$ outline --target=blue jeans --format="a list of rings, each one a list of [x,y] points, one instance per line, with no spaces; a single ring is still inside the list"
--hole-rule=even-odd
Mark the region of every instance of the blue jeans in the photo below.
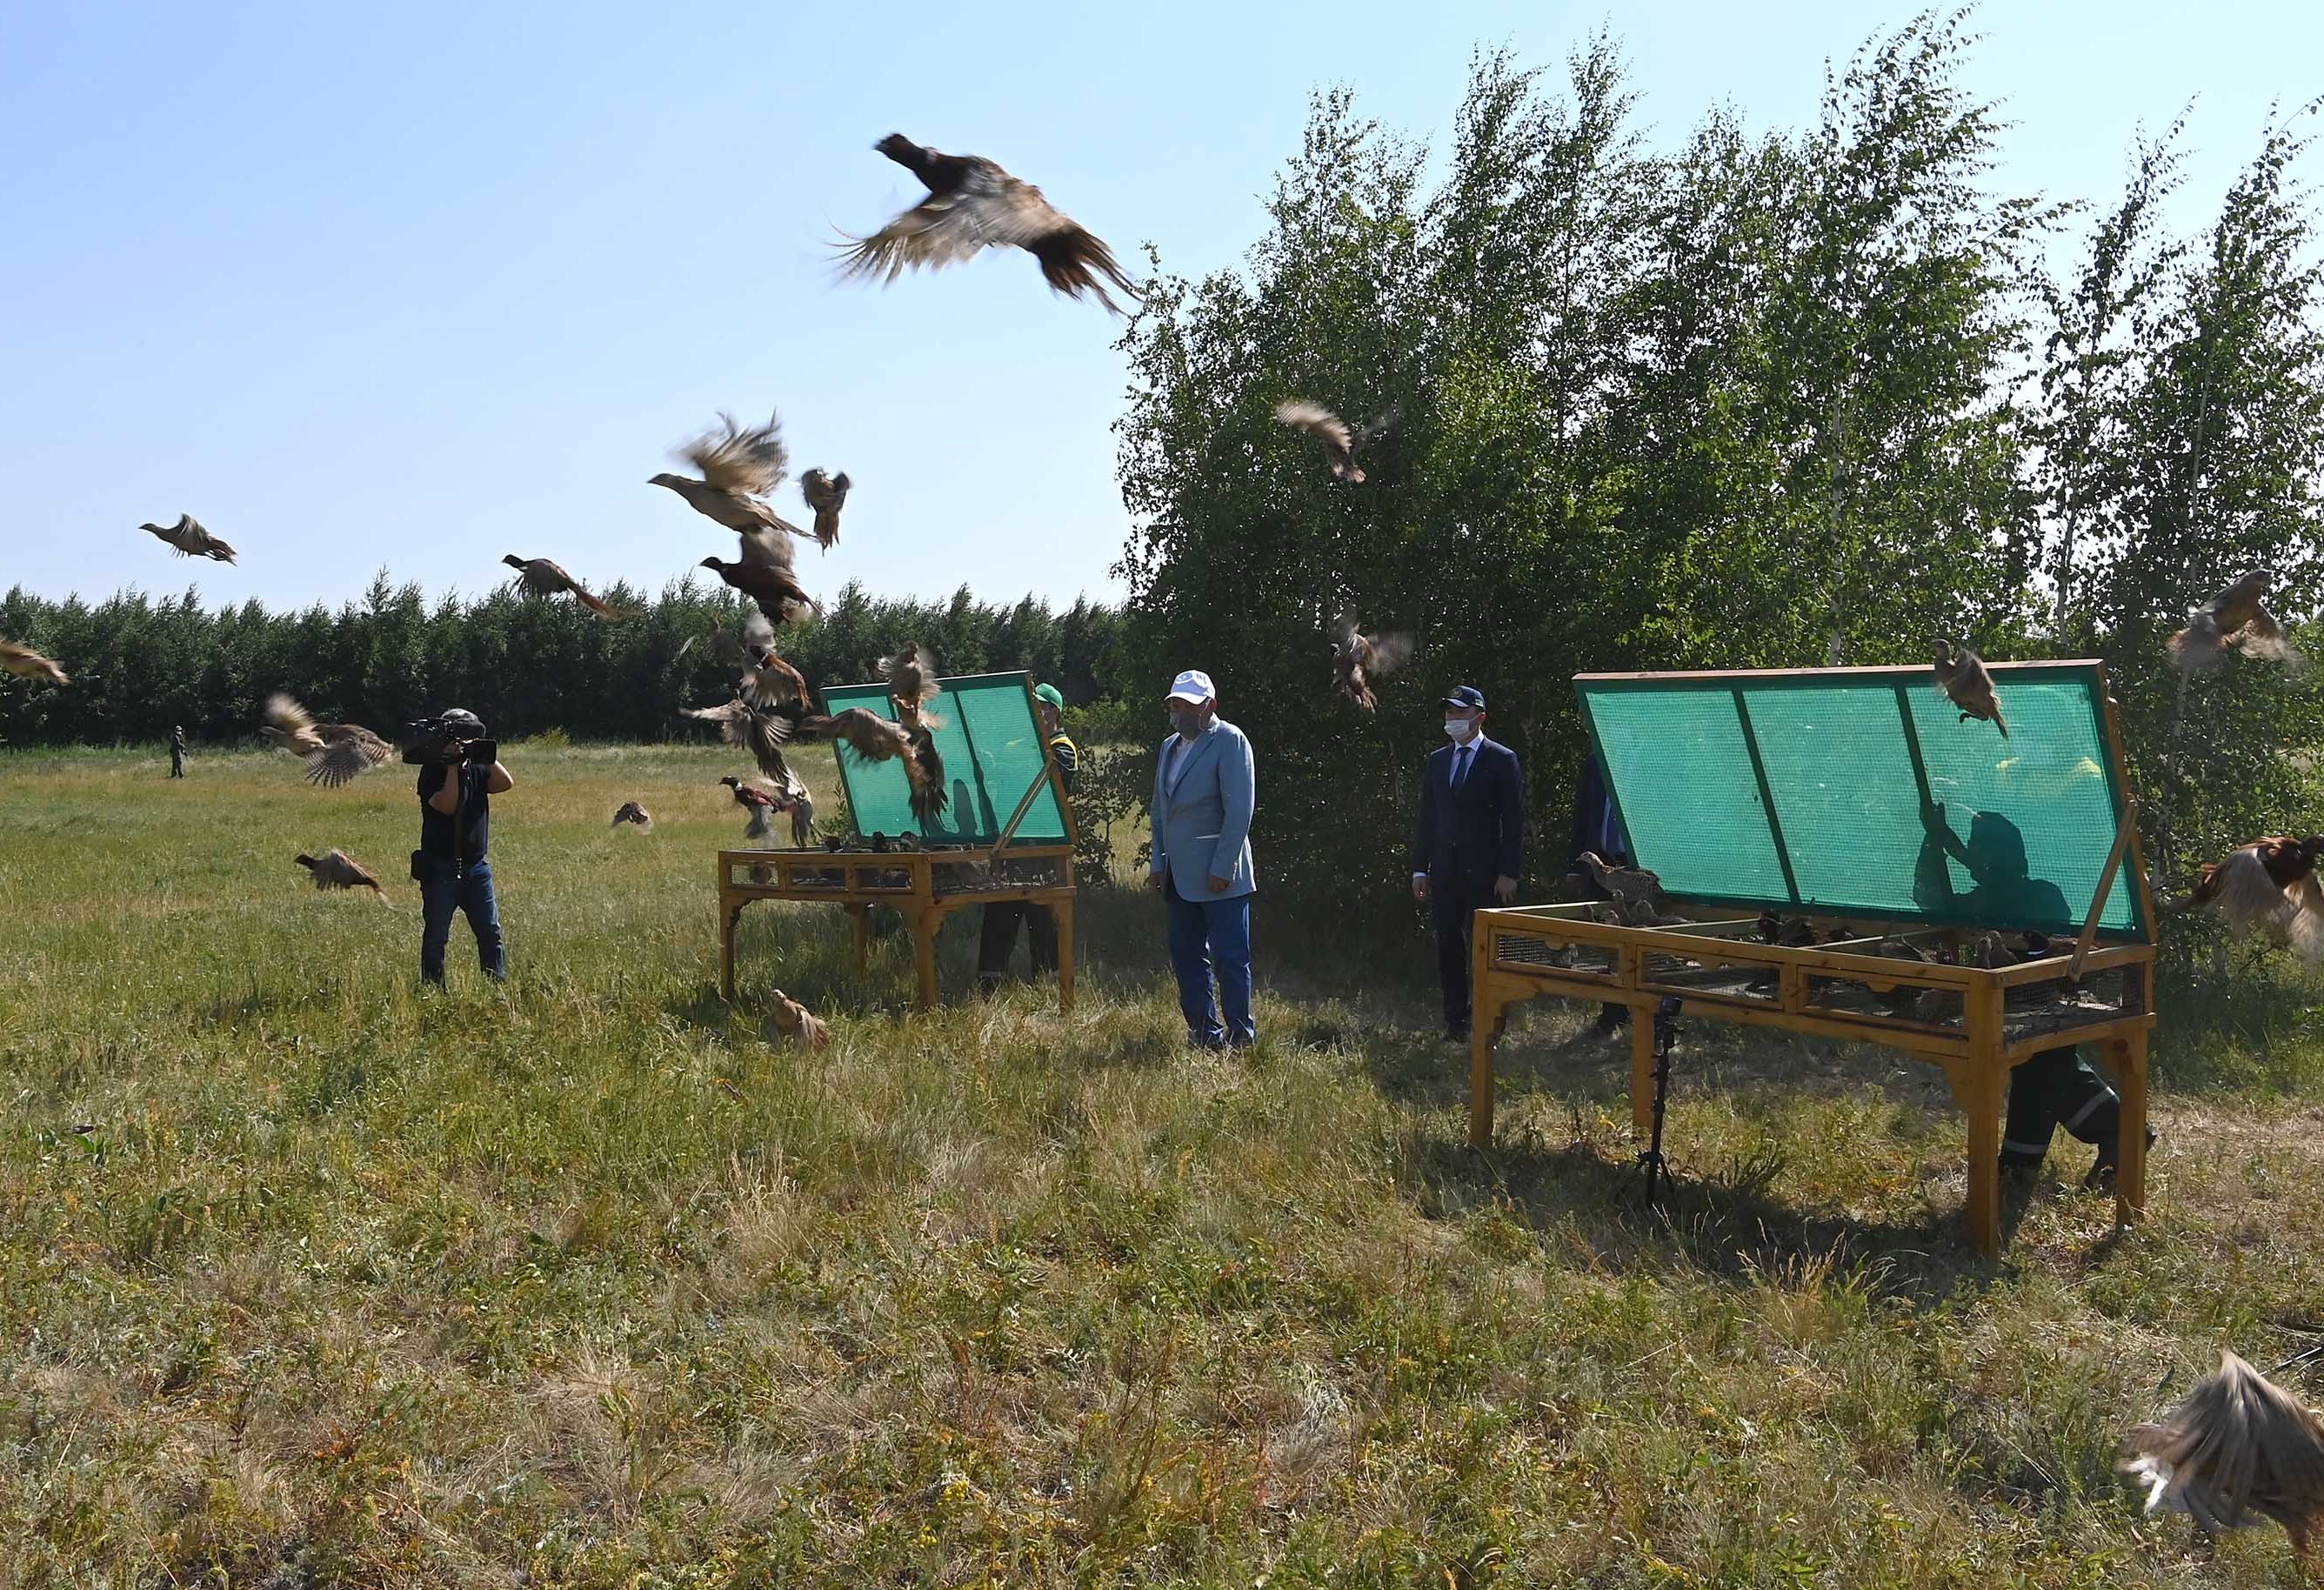
[[[441,985],[445,978],[444,961],[455,910],[464,912],[476,938],[480,966],[484,975],[498,982],[505,977],[504,946],[489,860],[481,860],[464,868],[450,861],[430,856],[424,861],[425,876],[421,882],[423,921],[420,957],[422,980]]]
[[[1248,1045],[1256,1040],[1251,1011],[1250,895],[1190,901],[1180,896],[1174,886],[1166,886],[1168,915],[1167,943],[1191,1042],[1208,1048]],[[1222,1028],[1211,988],[1214,970],[1226,1024]]]

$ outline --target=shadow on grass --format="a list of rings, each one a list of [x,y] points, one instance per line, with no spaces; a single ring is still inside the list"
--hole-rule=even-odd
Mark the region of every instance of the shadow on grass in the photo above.
[[[1738,1284],[1758,1284],[1770,1271],[1811,1265],[1841,1272],[1878,1269],[1880,1291],[1927,1301],[1987,1288],[2003,1279],[2008,1243],[2027,1206],[2024,1198],[2005,1198],[2002,1217],[2003,1261],[1986,1261],[1970,1246],[1957,1209],[1937,1208],[1912,1220],[1886,1220],[1803,1211],[1772,1190],[1787,1162],[1778,1154],[1757,1155],[1701,1170],[1682,1164],[1663,1179],[1654,1204],[1646,1204],[1644,1175],[1636,1156],[1594,1136],[1577,1115],[1574,1136],[1557,1143],[1527,1128],[1482,1152],[1420,1131],[1405,1135],[1401,1176],[1417,1207],[1432,1217],[1465,1217],[1486,1206],[1499,1206],[1544,1234],[1563,1231],[1593,1260],[1618,1269],[1676,1265],[1702,1275]]]

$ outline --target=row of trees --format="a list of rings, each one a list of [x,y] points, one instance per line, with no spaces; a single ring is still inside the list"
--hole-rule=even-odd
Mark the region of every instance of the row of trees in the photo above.
[[[17,744],[158,740],[178,724],[198,741],[252,737],[263,699],[275,689],[291,691],[319,715],[388,730],[449,705],[466,705],[510,738],[556,727],[576,738],[649,742],[697,728],[675,716],[682,707],[714,705],[732,693],[733,673],[691,640],[740,624],[745,605],[726,590],[687,581],[651,597],[617,587],[605,595],[626,616],[601,621],[568,600],[527,600],[504,588],[469,601],[449,596],[429,605],[415,585],[393,586],[383,571],[360,603],[273,614],[256,605],[206,610],[195,591],[155,600],[133,591],[97,604],[49,601],[14,588],[0,602],[0,634],[34,645],[74,676],[64,691],[0,679],[0,737]],[[1102,696],[1121,623],[1115,610],[1082,601],[1060,615],[1030,596],[1008,608],[979,604],[964,586],[947,604],[879,599],[850,583],[820,618],[785,628],[783,652],[816,687],[872,679],[878,657],[912,640],[930,645],[944,670],[954,674],[1028,668],[1079,704]]]
[[[1476,64],[1441,179],[1428,183],[1424,153],[1360,118],[1346,92],[1321,95],[1246,266],[1194,282],[1161,268],[1126,341],[1139,382],[1120,428],[1123,491],[1139,524],[1125,555],[1131,656],[1156,677],[1194,659],[1216,675],[1230,714],[1263,744],[1269,874],[1351,898],[1402,864],[1379,844],[1411,810],[1416,748],[1432,744],[1439,685],[1457,678],[1489,690],[1496,732],[1526,754],[1543,830],[1557,833],[1582,750],[1569,677],[1587,670],[1927,662],[1938,635],[1969,636],[1997,659],[2098,654],[2110,663],[2152,830],[2167,866],[2293,822],[2324,716],[2317,688],[2273,665],[2237,662],[2183,690],[2162,647],[2189,606],[2247,567],[2279,569],[2284,611],[2310,614],[2318,597],[2316,462],[2324,456],[2324,345],[2319,342],[2315,224],[2291,176],[2304,144],[2287,122],[2272,130],[2200,236],[2167,236],[2160,208],[2178,181],[2178,128],[2139,148],[2126,192],[2095,210],[1995,192],[1996,116],[1960,86],[1960,19],[1924,14],[1835,74],[1813,128],[1756,138],[1717,111],[1670,153],[1642,146],[1615,46],[1600,37],[1576,54],[1563,90],[1496,53]],[[1369,717],[1328,698],[1325,639],[1341,611],[1420,636],[1419,660]],[[1370,484],[1342,487],[1270,411],[1287,396],[1316,398],[1357,422],[1397,405],[1402,419],[1365,459]]]

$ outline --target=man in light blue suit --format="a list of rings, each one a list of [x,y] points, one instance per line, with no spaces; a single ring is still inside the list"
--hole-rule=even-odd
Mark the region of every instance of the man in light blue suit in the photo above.
[[[1149,885],[1165,894],[1168,908],[1168,947],[1191,1043],[1205,1048],[1242,1047],[1254,1041],[1250,906],[1256,885],[1249,831],[1255,803],[1255,772],[1251,746],[1239,728],[1219,718],[1212,679],[1199,670],[1179,673],[1165,702],[1175,732],[1160,745],[1150,810],[1154,841]],[[1213,1003],[1213,973],[1217,980],[1219,1005]]]

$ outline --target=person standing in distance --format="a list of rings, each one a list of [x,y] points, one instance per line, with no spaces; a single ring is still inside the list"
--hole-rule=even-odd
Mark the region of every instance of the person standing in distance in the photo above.
[[[476,939],[481,970],[494,982],[505,980],[505,948],[488,855],[490,797],[512,790],[512,778],[496,758],[485,764],[466,760],[469,744],[488,739],[485,725],[472,713],[456,707],[439,716],[447,735],[437,759],[422,765],[417,781],[422,820],[420,848],[413,856],[413,873],[422,890],[421,976],[426,983],[442,986],[451,920],[456,911],[464,913]]]
[[[1214,689],[1208,674],[1192,670],[1178,673],[1164,703],[1174,732],[1160,744],[1150,809],[1153,837],[1149,885],[1165,895],[1168,909],[1167,943],[1191,1044],[1210,1049],[1247,1046],[1254,1041],[1250,901],[1257,885],[1249,834],[1255,805],[1255,769],[1251,746],[1241,731],[1218,716]],[[1219,1003],[1212,996],[1214,972]]]
[[[1471,1017],[1470,966],[1472,913],[1479,909],[1514,902],[1522,866],[1525,797],[1522,772],[1514,752],[1485,736],[1486,697],[1473,686],[1462,685],[1443,698],[1444,732],[1452,743],[1432,753],[1425,764],[1417,827],[1410,858],[1413,896],[1433,908],[1447,1040],[1467,1040]]]
[[[1058,965],[1058,931],[1056,915],[1048,905],[1030,901],[995,901],[983,906],[981,924],[978,970],[980,991],[994,993],[1005,979],[1021,921],[1028,941],[1031,972],[1035,977],[1056,975]],[[1036,722],[1069,799],[1073,794],[1078,762],[1077,746],[1062,730],[1063,694],[1053,685],[1046,682],[1034,687]]]
[[[173,726],[169,741],[171,769],[169,776],[172,779],[183,779],[185,775],[185,761],[187,751],[187,744],[181,726]]]

